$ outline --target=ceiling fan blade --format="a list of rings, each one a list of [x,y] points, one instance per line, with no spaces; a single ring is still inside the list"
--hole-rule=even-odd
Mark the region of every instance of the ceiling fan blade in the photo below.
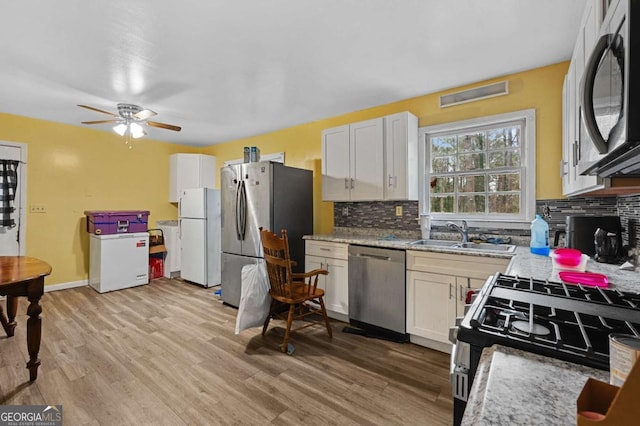
[[[180,131],[181,127],[164,123],[157,122],[147,121],[147,123],[149,126],[161,128],[176,131]]]
[[[134,118],[138,120],[146,120],[146,119],[151,117],[157,115],[157,113],[151,110],[147,109],[144,109],[134,114],[133,115]]]
[[[115,117],[119,117],[119,116],[113,113],[96,108],[90,106],[84,105],[77,105],[77,106],[91,110],[109,115]]]
[[[117,123],[120,121],[118,120],[97,120],[95,121],[84,121],[80,123],[85,124],[95,124],[112,123]]]

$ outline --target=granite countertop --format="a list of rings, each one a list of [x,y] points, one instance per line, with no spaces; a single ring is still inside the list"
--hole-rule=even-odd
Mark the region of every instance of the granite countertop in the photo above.
[[[462,250],[453,248],[415,245],[410,244],[420,238],[408,238],[405,236],[369,236],[346,234],[315,234],[302,237],[309,240],[336,242],[340,243],[362,245],[385,248],[435,252],[454,254],[504,258],[508,259],[513,257],[514,253],[494,252],[483,250],[474,250],[471,248]]]
[[[159,226],[173,226],[177,227],[178,225],[178,220],[158,220],[160,221],[156,221],[156,225]]]
[[[505,272],[510,275],[540,279],[547,279],[560,282],[558,271],[553,268],[553,263],[550,257],[531,254],[528,246],[519,245],[514,253],[478,251],[471,249],[463,250],[444,247],[429,247],[409,244],[419,239],[408,233],[381,234],[373,232],[369,234],[338,233],[332,234],[317,234],[304,236],[304,239],[371,246],[396,249],[426,251],[465,255],[504,258],[510,258],[511,262]],[[605,264],[589,259],[586,268],[587,272],[601,273],[607,275],[611,289],[640,293],[640,272],[636,271],[620,270],[619,265]]]
[[[576,400],[589,376],[608,383],[609,377],[608,372],[498,345],[483,350],[462,422],[462,425],[529,425],[533,424],[556,425],[576,424]]]

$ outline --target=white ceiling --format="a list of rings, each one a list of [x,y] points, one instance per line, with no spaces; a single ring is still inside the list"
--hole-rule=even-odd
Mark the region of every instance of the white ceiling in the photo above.
[[[18,0],[0,2],[0,111],[81,126],[80,121],[108,119],[106,115],[76,107],[80,103],[115,112],[117,102],[133,103],[159,112],[152,120],[183,126],[181,133],[149,127],[150,138],[189,145],[209,145],[280,129],[515,72],[569,60],[586,0],[171,0],[50,1]],[[110,131],[108,124],[93,127]]]

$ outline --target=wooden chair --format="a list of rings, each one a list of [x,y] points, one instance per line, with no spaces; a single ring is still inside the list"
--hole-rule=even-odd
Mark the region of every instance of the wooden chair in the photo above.
[[[272,300],[269,314],[264,324],[262,334],[265,334],[271,318],[278,318],[286,321],[286,329],[284,339],[281,347],[282,351],[291,354],[288,343],[291,332],[324,322],[330,339],[332,337],[332,331],[323,301],[324,291],[317,287],[319,275],[328,275],[328,270],[317,269],[304,273],[292,273],[291,268],[296,263],[290,259],[288,239],[286,230],[282,230],[282,238],[270,231],[260,228],[261,238],[270,284],[270,293]],[[307,318],[306,324],[291,330],[293,320],[303,319],[314,314],[322,315],[322,320],[314,320]],[[320,309],[306,302],[313,301],[319,305]],[[288,305],[288,309],[282,308]]]

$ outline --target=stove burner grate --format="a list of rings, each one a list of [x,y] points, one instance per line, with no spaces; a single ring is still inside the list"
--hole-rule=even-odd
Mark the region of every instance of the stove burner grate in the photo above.
[[[457,333],[463,342],[468,338],[476,345],[484,347],[497,343],[601,368],[608,366],[609,350],[609,335],[613,333],[630,334],[640,336],[640,294],[567,285],[560,283],[497,274],[494,278],[481,292],[469,316],[463,323],[464,331]],[[532,323],[534,328],[529,332]]]

